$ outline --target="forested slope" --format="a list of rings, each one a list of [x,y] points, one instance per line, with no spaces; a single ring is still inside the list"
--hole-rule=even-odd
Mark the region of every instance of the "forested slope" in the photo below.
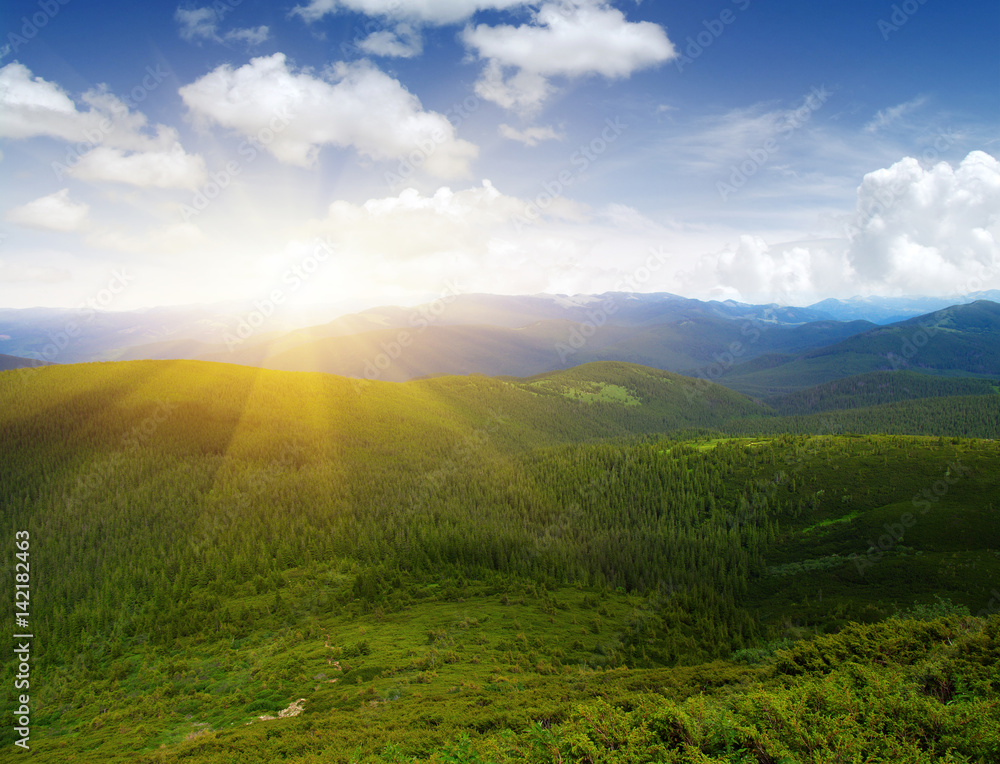
[[[724,428],[783,422],[763,405],[715,385],[622,363],[597,364],[523,380],[449,377],[395,384],[195,362],[131,362],[57,367],[0,374],[0,497],[6,534],[30,530],[39,709],[34,724],[39,761],[205,760],[210,761],[335,760],[386,756],[385,746],[445,761],[464,731],[484,757],[515,757],[532,738],[506,739],[538,721],[579,734],[593,716],[574,707],[604,694],[624,714],[643,708],[642,693],[673,685],[677,704],[703,687],[736,687],[734,697],[706,714],[750,713],[740,695],[760,669],[713,663],[667,680],[663,671],[747,653],[891,615],[898,609],[941,596],[972,612],[989,612],[999,572],[1000,446],[986,440],[825,434],[723,437]],[[995,689],[987,682],[946,723],[995,715]],[[300,719],[247,723],[301,699],[307,711]],[[725,754],[702,727],[682,727],[704,754]],[[799,751],[788,730],[761,745],[770,751]],[[955,751],[990,751],[991,742],[967,738]],[[646,741],[688,756],[677,737]],[[563,740],[527,760],[555,760]],[[978,621],[961,633],[992,634]],[[621,724],[646,728],[642,713]]]

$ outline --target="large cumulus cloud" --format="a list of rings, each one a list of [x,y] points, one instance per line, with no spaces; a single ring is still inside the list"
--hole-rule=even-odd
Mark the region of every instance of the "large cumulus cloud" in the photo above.
[[[461,35],[465,45],[488,63],[475,89],[480,96],[506,108],[528,113],[538,109],[552,91],[549,79],[554,76],[576,77],[588,75],[600,75],[609,79],[626,78],[636,71],[657,65],[676,57],[677,53],[663,28],[651,22],[630,22],[620,10],[601,0],[567,0],[563,2],[543,3],[533,15],[532,23],[519,25],[484,25],[468,26]]]
[[[13,62],[0,69],[0,138],[24,139],[47,136],[70,144],[64,165],[55,168],[61,177],[68,176],[93,181],[110,181],[142,187],[178,188],[196,189],[208,177],[202,156],[189,154],[182,148],[177,129],[163,125],[149,126],[146,116],[101,86],[84,92],[79,105],[57,84],[35,76],[23,64]],[[160,85],[166,74],[150,68],[142,86],[147,94]]]
[[[925,169],[915,158],[906,158],[889,167],[867,174],[858,190],[857,206],[851,224],[848,259],[859,279],[873,289],[883,283],[905,293],[941,293],[945,291],[975,291],[974,279],[995,276],[1000,266],[1000,162],[985,152],[973,151],[955,167],[944,161]]]
[[[911,156],[865,175],[857,190],[855,210],[848,216],[846,238],[773,244],[748,234],[722,251],[702,256],[694,267],[678,275],[687,292],[759,302],[803,303],[828,296],[925,294],[947,296],[1000,287],[1000,161],[983,151],[973,151],[955,166],[945,161],[927,167]]]
[[[307,70],[295,70],[281,52],[271,56],[255,58],[237,69],[225,64],[179,90],[182,98],[193,114],[204,123],[214,123],[260,141],[280,161],[305,167],[315,164],[322,145],[349,147],[374,160],[401,159],[420,149],[429,155],[421,167],[437,177],[464,177],[469,175],[469,162],[479,154],[476,146],[456,136],[454,127],[444,115],[423,109],[418,98],[397,81],[368,62],[338,63],[318,76]]]

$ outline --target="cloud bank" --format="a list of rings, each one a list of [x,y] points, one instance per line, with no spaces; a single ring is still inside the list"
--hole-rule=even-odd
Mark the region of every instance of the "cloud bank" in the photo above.
[[[87,204],[74,202],[69,197],[69,188],[64,188],[59,191],[11,209],[4,215],[7,221],[24,227],[65,232],[73,232],[85,230],[89,224],[88,217],[90,208]]]
[[[315,166],[322,145],[351,148],[373,160],[402,159],[419,149],[429,154],[421,168],[440,178],[468,177],[471,162],[478,154],[477,146],[456,137],[454,126],[440,113],[424,110],[418,98],[397,81],[367,61],[335,64],[318,77],[308,70],[295,70],[282,53],[256,58],[236,69],[224,64],[178,91],[192,114],[204,124],[215,124],[259,140],[278,160],[303,167]]]
[[[677,52],[661,26],[650,22],[629,22],[621,11],[601,0],[571,0],[544,3],[533,13],[531,23],[516,26],[506,25],[491,26],[483,24],[466,27],[462,35],[463,43],[488,63],[476,88],[477,94],[505,108],[525,112],[537,110],[553,90],[549,79],[555,76],[574,77],[597,75],[610,79],[626,78],[636,71],[657,65],[676,57]]]
[[[196,189],[207,177],[203,158],[184,152],[176,129],[162,125],[150,126],[144,114],[131,110],[125,101],[101,88],[89,90],[80,97],[86,108],[80,108],[60,86],[33,75],[28,68],[15,61],[0,69],[0,137],[23,139],[44,136],[63,141],[71,145],[65,162],[56,167],[59,177],[70,176],[92,181],[109,181],[144,187]],[[159,86],[167,74],[150,68],[142,86],[147,93]]]
[[[982,151],[972,151],[956,167],[944,161],[926,168],[909,156],[886,168],[866,174],[857,191],[856,208],[847,220],[848,234],[845,239],[770,245],[758,237],[742,236],[734,247],[700,257],[696,267],[679,275],[686,292],[759,302],[803,303],[833,295],[962,295],[1000,283],[1000,161]]]

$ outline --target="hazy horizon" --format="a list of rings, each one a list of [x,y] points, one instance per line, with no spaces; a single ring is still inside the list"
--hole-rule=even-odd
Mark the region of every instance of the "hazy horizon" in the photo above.
[[[600,297],[606,295],[644,296],[667,295],[684,299],[701,300],[686,295],[662,291],[640,292],[608,292],[598,293],[577,293],[573,294],[542,292],[531,294],[506,294],[486,292],[447,292],[425,295],[423,299],[394,304],[363,299],[351,301],[300,303],[277,306],[280,312],[302,314],[339,312],[336,317],[375,310],[379,308],[394,308],[407,309],[445,300],[450,303],[453,297],[563,298],[568,300],[587,297]],[[83,309],[97,313],[128,313],[163,310],[242,309],[264,299],[251,296],[226,300],[152,305],[134,308],[99,307],[96,300],[75,305],[33,305],[22,307],[0,305],[0,310],[28,311],[33,310],[60,311],[77,311]],[[846,298],[826,298],[806,304],[758,303],[730,298],[709,298],[703,302],[728,302],[753,306],[776,306],[788,308],[810,308],[829,299],[835,299],[845,303],[870,300],[874,302],[901,300],[924,301],[943,301],[954,298],[957,304],[980,299],[997,300],[1000,290],[988,289],[962,294],[940,295],[916,294],[874,295],[852,295]]]

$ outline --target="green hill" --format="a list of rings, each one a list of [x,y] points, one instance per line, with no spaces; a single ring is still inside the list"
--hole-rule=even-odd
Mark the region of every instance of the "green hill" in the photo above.
[[[826,411],[822,413],[779,416],[770,418],[754,417],[731,420],[722,429],[729,435],[771,434],[787,433],[796,434],[833,434],[840,433],[924,435],[1000,439],[1000,396],[994,395],[936,397],[916,400],[907,400],[867,407]]]
[[[766,403],[781,414],[806,414],[837,410],[867,407],[903,401],[952,396],[975,395],[992,395],[1000,392],[994,380],[975,378],[958,378],[934,376],[905,371],[892,372],[874,372],[840,379],[788,394],[764,399]]]
[[[777,424],[784,420],[753,400],[714,384],[624,363],[599,363],[527,378],[443,377],[400,384],[197,362],[149,361],[47,367],[25,380],[16,372],[0,373],[0,501],[7,538],[24,529],[31,535],[32,758],[51,762],[492,761],[546,761],[595,759],[731,761],[741,747],[776,760],[836,755],[987,760],[997,749],[997,617],[885,622],[918,600],[922,614],[991,613],[1000,574],[999,447],[995,441],[893,436],[789,435],[722,437],[725,427]],[[16,668],[6,661],[0,681],[10,694]],[[858,656],[854,674],[836,662],[845,653]],[[0,741],[9,751],[17,734],[7,725]],[[7,599],[3,617],[12,624],[17,608]],[[776,708],[786,722],[764,726]],[[818,730],[807,744],[794,729]]]

